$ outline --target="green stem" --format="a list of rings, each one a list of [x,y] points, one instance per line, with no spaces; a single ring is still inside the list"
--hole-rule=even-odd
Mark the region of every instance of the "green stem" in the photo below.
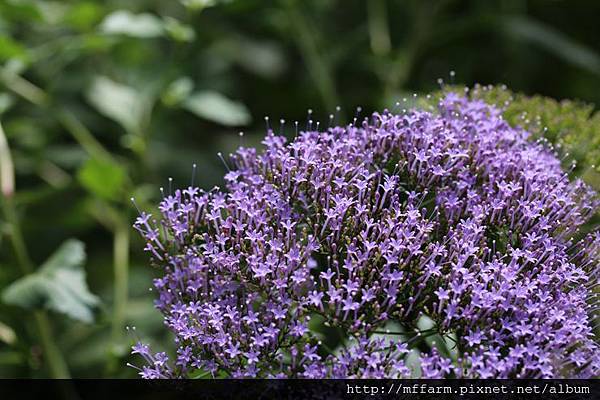
[[[20,227],[18,223],[18,219],[13,198],[9,197],[3,197],[2,206],[3,204],[3,212],[6,220],[9,226],[11,242],[15,256],[23,274],[26,275],[32,273],[34,269],[33,263],[29,257]]]
[[[115,279],[114,292],[113,318],[112,325],[112,335],[113,341],[116,345],[122,341],[128,298],[129,253],[129,232],[128,227],[124,224],[118,223],[115,228],[113,243],[114,267],[114,275]]]
[[[41,89],[19,75],[4,68],[0,68],[0,81],[9,89],[18,94],[32,103],[40,106],[44,106],[48,104],[49,98],[45,92]]]
[[[71,377],[66,362],[53,338],[50,321],[49,321],[47,313],[44,311],[35,311],[34,316],[45,357],[51,377],[57,379],[67,379]]]
[[[303,13],[298,8],[293,0],[286,1],[288,17],[291,26],[294,31],[294,37],[311,75],[319,91],[325,106],[329,111],[333,111],[339,103],[334,84],[328,63],[323,58],[320,53],[311,28]]]
[[[88,129],[74,114],[66,110],[59,110],[57,116],[60,122],[89,155],[97,159],[114,161],[112,156],[94,136]]]
[[[391,42],[387,18],[387,12],[385,0],[371,0],[367,2],[368,20],[368,24],[371,48],[374,53],[379,56],[386,56],[391,50]]]
[[[46,311],[34,311],[34,319],[44,355],[51,378],[62,379],[68,379],[70,375],[66,362],[54,340],[50,323]],[[34,271],[33,264],[28,254],[21,230],[19,224],[12,198],[3,197],[2,205],[5,217],[10,227],[10,234],[13,250],[23,274],[26,275]]]

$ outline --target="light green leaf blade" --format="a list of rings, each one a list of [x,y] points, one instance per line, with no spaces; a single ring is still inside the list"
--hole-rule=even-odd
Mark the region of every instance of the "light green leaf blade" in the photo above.
[[[133,88],[123,84],[115,82],[109,78],[102,76],[98,76],[93,81],[86,94],[88,100],[100,113],[122,125],[129,133],[134,133],[138,130],[144,111],[144,101],[141,95]]]
[[[88,323],[93,322],[94,318],[93,310],[99,303],[99,299],[90,292],[85,281],[85,274],[82,268],[72,269],[61,268],[55,271],[47,282],[49,293],[45,306],[50,309],[64,314],[76,320]]]
[[[231,100],[218,92],[206,90],[197,92],[193,94],[182,103],[184,108],[202,118],[227,126],[237,126],[246,125],[251,122],[251,116],[248,110],[244,104]]]
[[[61,244],[61,245],[42,265],[39,272],[44,273],[51,273],[62,268],[73,269],[81,267],[85,261],[86,258],[84,245],[81,241],[74,239],[70,239]]]
[[[77,177],[82,186],[86,189],[93,195],[106,200],[116,200],[123,189],[126,177],[125,170],[118,164],[108,160],[100,160],[92,158],[88,160],[78,172]]]
[[[22,307],[27,309],[40,308],[45,306],[45,302],[48,296],[43,277],[38,274],[33,274],[24,277],[14,282],[3,291],[2,296],[3,301],[8,304]]]
[[[160,18],[148,13],[134,14],[126,10],[119,10],[110,14],[104,19],[100,25],[100,30],[105,33],[110,34],[116,34],[142,38],[152,38],[162,36],[165,32],[163,24]]]
[[[99,298],[90,292],[85,281],[85,272],[82,266],[85,260],[84,243],[74,239],[70,239],[62,244],[37,271],[16,281],[3,291],[2,300],[6,303],[28,309],[44,308],[64,314],[76,320],[88,323],[92,322],[94,317],[93,310],[99,303]]]
[[[14,344],[16,340],[16,334],[13,329],[9,326],[0,321],[0,341],[10,345]]]

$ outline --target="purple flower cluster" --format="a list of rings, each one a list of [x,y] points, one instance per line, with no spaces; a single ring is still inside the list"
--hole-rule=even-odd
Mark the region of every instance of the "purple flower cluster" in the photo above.
[[[439,103],[439,113],[414,110],[397,115],[389,112],[373,115],[357,127],[352,125],[302,133],[290,143],[269,131],[264,141],[265,149],[240,148],[232,158],[235,167],[226,174],[227,189],[206,192],[194,187],[175,191],[160,203],[161,218],[158,222],[143,212],[134,225],[147,241],[146,249],[165,274],[154,282],[160,296],[156,303],[178,346],[176,358],[168,362],[165,354],[154,354],[142,343],[133,348],[149,362],[141,371],[143,377],[185,377],[198,370],[220,377],[477,377],[481,378],[588,377],[600,375],[600,350],[593,333],[593,287],[598,284],[600,234],[580,235],[580,229],[598,209],[596,194],[580,181],[570,182],[557,157],[541,143],[528,142],[526,132],[510,127],[493,107],[450,94]],[[340,346],[333,350],[323,343],[320,328],[335,329],[342,337]],[[431,328],[419,328],[425,319]]]

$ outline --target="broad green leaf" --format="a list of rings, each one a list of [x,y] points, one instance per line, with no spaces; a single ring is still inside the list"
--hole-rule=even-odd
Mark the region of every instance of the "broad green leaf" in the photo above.
[[[77,176],[80,183],[92,194],[106,200],[114,200],[118,199],[120,193],[122,192],[126,177],[125,170],[118,164],[111,161],[94,159],[92,158],[87,161],[79,171]]]
[[[117,34],[141,38],[151,38],[163,36],[165,31],[162,20],[154,15],[148,13],[134,14],[125,10],[119,10],[110,14],[104,19],[100,25],[100,30],[105,33],[110,34]]]
[[[217,92],[207,90],[194,93],[182,103],[184,108],[202,118],[227,126],[237,126],[246,125],[251,122],[251,117],[249,112],[244,104],[231,100]]]
[[[86,93],[87,100],[101,113],[107,117],[112,119],[120,124],[129,132],[136,132],[139,128],[144,111],[145,105],[144,100],[140,94],[133,88],[114,81],[109,78],[102,76],[95,78]]]
[[[65,314],[73,319],[89,323],[93,321],[93,310],[99,303],[99,299],[90,292],[85,281],[85,272],[82,266],[85,260],[84,244],[78,240],[70,239],[63,243],[36,272],[28,275],[16,281],[3,291],[2,298],[5,303],[29,309],[44,308]]]

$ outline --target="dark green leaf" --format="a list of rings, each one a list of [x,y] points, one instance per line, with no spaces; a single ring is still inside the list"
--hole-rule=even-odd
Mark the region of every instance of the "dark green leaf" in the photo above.
[[[89,159],[79,171],[77,176],[80,183],[93,195],[106,200],[114,200],[118,199],[120,193],[122,192],[126,177],[125,171],[123,167],[111,161],[94,159]]]

